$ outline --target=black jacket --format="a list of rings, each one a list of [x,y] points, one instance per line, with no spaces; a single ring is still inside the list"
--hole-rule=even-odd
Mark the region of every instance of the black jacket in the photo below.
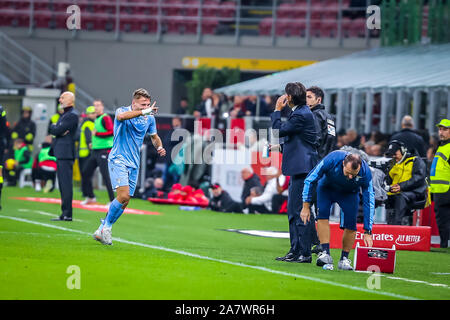
[[[240,204],[234,201],[228,193],[224,190],[222,190],[222,192],[218,197],[214,197],[210,200],[210,204],[209,205],[211,209],[215,211],[226,212],[242,212],[242,209]]]
[[[311,110],[316,120],[316,129],[319,137],[318,142],[319,146],[317,151],[320,159],[324,158],[328,153],[332,152],[335,148],[337,139],[336,136],[336,130],[334,118],[325,110],[325,106],[322,104],[314,106]]]
[[[242,190],[241,199],[242,203],[245,204],[245,200],[249,195],[250,197],[250,192],[251,188],[256,187],[262,187],[259,177],[255,174],[253,174],[250,178],[244,181],[243,192]]]
[[[426,184],[427,171],[426,164],[421,158],[416,156],[415,160],[407,160],[408,157],[412,157],[408,154],[405,158],[405,161],[414,161],[413,166],[411,179],[403,182],[399,183],[400,188],[400,192],[404,192],[408,191],[413,192],[417,194],[426,196],[427,182]],[[388,185],[392,185],[392,180],[388,173],[386,176],[386,181]]]
[[[393,134],[390,141],[394,140],[398,140],[404,143],[410,153],[414,155],[414,154],[418,155],[422,158],[426,158],[426,154],[427,152],[426,147],[426,143],[420,135],[413,130],[405,128],[398,132]]]
[[[59,119],[57,123],[50,126],[50,134],[55,135],[49,154],[55,156],[59,160],[75,160],[75,138],[78,125],[78,116],[73,107],[69,107],[64,109],[64,113]],[[65,134],[67,130],[69,132]]]

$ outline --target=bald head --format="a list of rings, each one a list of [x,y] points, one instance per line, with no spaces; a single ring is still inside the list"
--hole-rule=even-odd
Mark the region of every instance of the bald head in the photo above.
[[[412,117],[408,115],[405,115],[402,119],[401,124],[402,128],[406,128],[413,129],[414,127],[414,122]]]
[[[249,168],[243,168],[241,171],[241,175],[243,179],[244,180],[248,180],[246,179],[250,178],[253,173],[253,170],[252,169],[248,167]]]
[[[65,91],[67,92],[63,92],[60,96],[59,101],[63,107],[75,106],[74,105],[75,100],[75,96],[72,92],[68,91]]]

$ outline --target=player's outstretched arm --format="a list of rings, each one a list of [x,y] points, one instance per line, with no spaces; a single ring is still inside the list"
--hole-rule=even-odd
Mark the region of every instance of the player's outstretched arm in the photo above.
[[[148,108],[140,110],[134,110],[122,112],[116,115],[116,119],[119,121],[122,121],[131,119],[148,114],[152,113],[156,113],[158,109],[158,108],[154,106],[156,105],[156,101],[155,101],[150,108]]]

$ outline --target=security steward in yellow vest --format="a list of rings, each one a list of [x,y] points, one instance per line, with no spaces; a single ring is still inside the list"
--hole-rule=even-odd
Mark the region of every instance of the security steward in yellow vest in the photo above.
[[[430,173],[430,182],[431,192],[434,198],[434,205],[437,224],[440,236],[440,248],[448,248],[450,228],[450,119],[443,119],[437,126],[439,129],[439,145],[432,163]]]
[[[95,195],[93,191],[92,178],[96,168],[98,167],[103,178],[103,182],[108,192],[110,202],[114,200],[114,192],[113,192],[110,180],[108,166],[108,156],[113,145],[114,131],[113,122],[110,116],[104,113],[104,106],[102,100],[95,100],[93,104],[95,108],[96,116],[92,138],[91,148],[92,152],[92,156],[87,161],[83,168],[82,179],[86,194],[86,199],[81,203],[85,205],[92,203],[96,203]]]
[[[80,173],[83,173],[84,167],[88,161],[91,155],[92,137],[92,133],[95,126],[94,122],[96,118],[95,106],[91,106],[86,109],[86,117],[80,127],[79,139],[78,154],[79,165]],[[82,193],[83,197],[87,197],[87,193],[85,189],[85,184],[82,178],[81,185]]]
[[[419,156],[411,154],[403,142],[394,139],[389,145],[388,149],[385,154],[386,157],[393,158],[392,166],[386,176],[386,184],[389,186],[388,191],[388,199],[386,205],[387,209],[394,209],[394,212],[389,210],[387,217],[388,224],[401,225],[410,225],[408,214],[414,202],[418,201],[425,200],[427,196],[426,165]]]

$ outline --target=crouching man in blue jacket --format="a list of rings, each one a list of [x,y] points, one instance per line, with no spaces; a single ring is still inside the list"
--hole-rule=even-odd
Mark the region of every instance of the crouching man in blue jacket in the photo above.
[[[375,203],[371,172],[368,164],[357,155],[344,151],[334,151],[321,160],[305,179],[302,196],[303,200],[303,207],[300,214],[301,220],[305,223],[310,220],[310,205],[313,191],[317,189],[317,205],[318,213],[317,217],[318,223],[317,229],[320,242],[324,251],[319,254],[316,263],[318,267],[327,264],[334,264],[331,256],[329,247],[330,237],[329,218],[333,203],[337,203],[341,209],[340,226],[344,231],[342,243],[342,252],[338,268],[344,270],[352,270],[352,265],[348,257],[355,241],[360,190],[362,190],[364,219],[364,241],[366,246],[372,246],[372,229]]]

